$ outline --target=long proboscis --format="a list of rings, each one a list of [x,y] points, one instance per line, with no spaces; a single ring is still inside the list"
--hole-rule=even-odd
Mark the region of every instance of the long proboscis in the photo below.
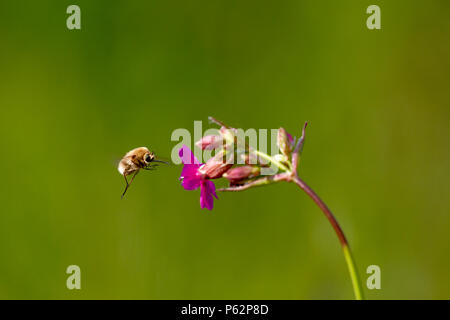
[[[170,165],[170,163],[162,160],[156,159],[155,159],[151,162],[156,162],[163,163],[169,165]]]

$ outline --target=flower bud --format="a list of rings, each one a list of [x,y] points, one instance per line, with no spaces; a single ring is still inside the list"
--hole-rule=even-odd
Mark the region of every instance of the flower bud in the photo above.
[[[293,151],[295,147],[295,139],[292,135],[287,132],[286,131],[290,147],[290,150]]]
[[[232,156],[226,157],[226,154],[222,151],[217,154],[213,157],[208,160],[205,164],[197,170],[207,178],[212,179],[219,178],[233,166],[233,161]]]
[[[213,150],[220,147],[221,146],[223,141],[222,137],[215,135],[209,135],[203,137],[198,141],[196,142],[196,146],[203,150]]]
[[[234,183],[245,179],[254,177],[259,175],[260,171],[260,168],[252,166],[246,165],[245,166],[235,167],[237,168],[232,168],[226,172],[223,176],[224,177],[229,180],[229,181]]]
[[[288,157],[292,151],[294,143],[294,139],[292,137],[285,129],[281,127],[278,131],[277,140],[277,144],[282,154],[283,154]]]

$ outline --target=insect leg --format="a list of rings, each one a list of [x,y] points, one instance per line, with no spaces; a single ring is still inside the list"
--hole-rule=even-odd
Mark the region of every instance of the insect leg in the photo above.
[[[133,176],[129,183],[128,182],[125,175],[124,176],[126,183],[126,187],[121,197],[122,200],[127,190],[133,181],[135,177],[139,171],[136,171]]]
[[[130,186],[133,181],[135,177],[139,171],[136,171],[131,180],[129,184]]]
[[[126,182],[126,186],[124,191],[121,197],[122,200],[129,186],[128,181],[125,175],[124,174],[124,178]]]

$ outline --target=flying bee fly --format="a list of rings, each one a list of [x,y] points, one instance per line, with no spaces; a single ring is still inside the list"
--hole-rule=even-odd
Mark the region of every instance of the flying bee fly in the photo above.
[[[123,198],[127,190],[131,184],[137,174],[141,169],[148,170],[153,170],[159,165],[154,162],[169,164],[167,162],[160,160],[156,159],[154,153],[149,151],[149,149],[145,147],[140,147],[132,150],[127,153],[120,161],[118,167],[118,171],[123,175],[126,182],[126,186],[121,198]],[[126,177],[133,174],[130,182],[129,183]]]

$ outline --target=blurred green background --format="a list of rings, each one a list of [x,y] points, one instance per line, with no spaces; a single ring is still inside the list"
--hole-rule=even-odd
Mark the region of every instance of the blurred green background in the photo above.
[[[175,128],[193,129],[193,120],[203,120],[205,130],[209,114],[239,128],[277,128],[281,125],[297,136],[304,121],[310,121],[300,173],[333,210],[349,239],[364,283],[367,265],[380,265],[382,290],[365,290],[368,299],[450,299],[449,175],[450,45],[449,1],[235,1],[4,1],[0,2],[0,87],[2,171],[0,230],[0,299],[353,299],[350,280],[337,237],[319,209],[295,185],[281,184],[239,193],[220,194],[212,212],[199,209],[199,191],[186,192],[179,184],[180,165],[140,174],[124,200],[119,199],[125,183],[115,167],[115,161],[130,149],[143,145],[168,158],[176,142],[169,140]],[[65,269],[72,263],[81,266],[82,290],[67,290]],[[66,29],[66,7],[71,4],[80,5],[82,30]],[[366,8],[373,3],[381,7],[382,30],[368,30]]]

